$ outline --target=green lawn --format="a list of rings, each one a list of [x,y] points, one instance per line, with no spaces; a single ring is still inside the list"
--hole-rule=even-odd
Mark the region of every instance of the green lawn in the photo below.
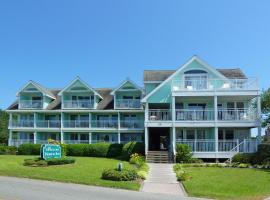
[[[270,171],[251,169],[227,168],[205,167],[185,167],[185,171],[189,172],[192,178],[190,180],[183,182],[184,186],[186,190],[190,196],[203,197],[213,198],[218,199],[244,199],[246,200],[251,199],[258,200],[263,199],[268,196],[270,196]]]
[[[24,159],[29,158],[33,158],[33,156],[22,156],[0,155],[0,175],[7,176],[11,176],[31,178],[37,179],[52,180],[63,182],[68,182],[100,186],[120,188],[134,190],[139,190],[141,184],[137,181],[129,182],[119,182],[104,180],[101,179],[101,174],[104,169],[111,168],[115,168],[120,161],[116,160],[112,159],[101,158],[83,157],[76,157],[76,163],[72,164],[59,166],[39,167],[31,167],[23,166]],[[134,167],[127,162],[122,161],[124,168],[132,168]]]

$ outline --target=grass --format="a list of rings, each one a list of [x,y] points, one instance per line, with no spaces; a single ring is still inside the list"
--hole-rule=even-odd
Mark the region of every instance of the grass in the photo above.
[[[33,158],[33,156],[22,156],[4,155],[0,155],[0,175],[5,176],[10,176],[30,178],[37,179],[50,180],[64,182],[77,183],[90,185],[110,187],[126,189],[135,190],[139,190],[141,184],[137,181],[129,181],[123,182],[110,181],[101,179],[102,170],[110,168],[115,168],[120,161],[119,160],[103,158],[83,157],[76,157],[76,163],[72,164],[59,166],[39,167],[31,167],[23,166],[24,159],[29,158]],[[127,162],[122,161],[124,168],[135,168]]]
[[[270,171],[251,169],[228,168],[208,167],[189,167],[184,169],[191,175],[191,179],[183,182],[185,188],[187,192],[190,196],[203,197],[218,199],[234,199],[257,200],[261,200],[270,195]]]

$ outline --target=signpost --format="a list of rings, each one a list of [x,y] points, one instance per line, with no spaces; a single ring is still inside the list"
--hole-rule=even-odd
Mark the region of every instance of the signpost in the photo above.
[[[41,146],[41,152],[40,150],[41,155],[41,159],[42,157],[44,160],[56,158],[61,158],[61,147],[60,145],[50,144],[45,144]]]

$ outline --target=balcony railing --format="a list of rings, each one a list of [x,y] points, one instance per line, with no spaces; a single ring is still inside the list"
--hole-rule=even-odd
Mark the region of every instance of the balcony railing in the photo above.
[[[254,152],[257,150],[258,142],[256,139],[245,139],[240,141],[239,139],[234,139],[236,140],[218,140],[218,152],[238,152],[249,153]],[[176,142],[178,144],[186,144],[190,147],[193,152],[215,152],[216,141],[213,139],[201,139],[193,140],[185,139],[177,139]]]
[[[176,110],[176,121],[209,121],[214,120],[214,110],[209,109],[203,110],[199,110],[183,109],[180,109]]]
[[[61,121],[59,120],[40,120],[36,121],[36,127],[41,128],[60,128],[61,126]]]
[[[179,91],[214,91],[218,90],[222,91],[245,90],[258,90],[258,81],[256,78],[238,79],[205,79],[201,78],[203,79],[180,80],[173,80],[172,83],[172,91],[176,92]]]
[[[16,146],[17,147],[21,145],[21,144],[25,144],[34,143],[34,140],[32,139],[12,139],[10,142],[10,146]]]
[[[92,127],[95,128],[117,128],[118,126],[118,120],[92,120],[91,123]]]
[[[141,107],[140,99],[117,99],[115,103],[116,108],[126,109],[130,109],[139,108]]]
[[[245,121],[254,120],[258,119],[258,113],[256,109],[218,109],[218,120],[233,121]]]
[[[104,140],[100,139],[98,140],[92,140],[92,143],[108,143],[115,144],[119,142],[115,140]]]
[[[63,103],[63,108],[67,108],[70,109],[74,108],[81,109],[93,108],[94,106],[94,101],[88,100],[64,100]]]
[[[149,119],[147,120],[152,121],[168,121],[172,120],[171,117],[171,110],[167,109],[151,109],[148,111]]]
[[[89,124],[90,126],[89,120],[66,120],[62,122],[64,123],[63,124],[64,128],[89,128]]]
[[[20,106],[18,106],[22,109],[38,109],[43,108],[43,101],[41,100],[20,100],[19,103]]]
[[[141,120],[124,120],[120,122],[120,127],[123,128],[134,129],[143,128],[144,126],[144,122]]]
[[[17,128],[33,128],[34,126],[34,120],[23,120],[17,121],[13,120],[15,121],[10,122],[10,127]]]
[[[64,140],[64,143],[67,144],[89,144],[89,140]]]

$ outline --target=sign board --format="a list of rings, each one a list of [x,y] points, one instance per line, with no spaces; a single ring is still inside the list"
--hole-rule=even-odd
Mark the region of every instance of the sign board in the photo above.
[[[50,144],[46,144],[41,146],[41,158],[46,159],[44,160],[56,158],[61,158],[61,147],[60,145]]]

